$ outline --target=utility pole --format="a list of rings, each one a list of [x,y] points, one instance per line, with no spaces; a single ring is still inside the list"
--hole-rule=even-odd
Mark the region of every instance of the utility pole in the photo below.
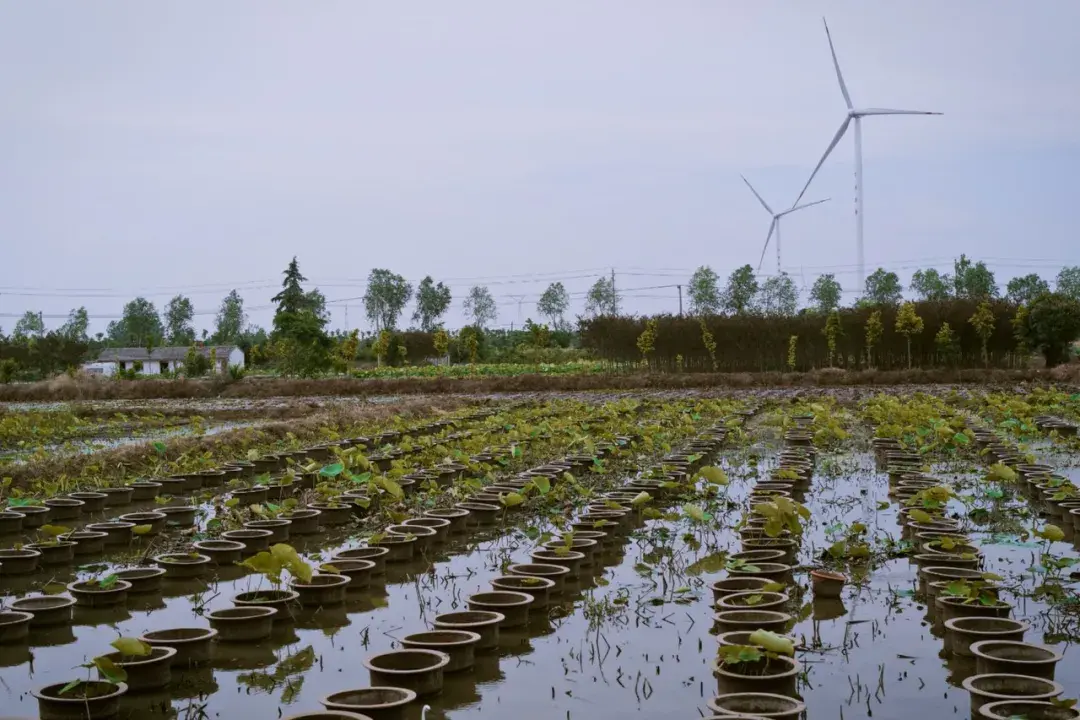
[[[345,304],[345,331],[348,332],[348,312],[349,308],[348,304]]]
[[[678,292],[679,298],[679,315],[681,318],[683,314],[682,297],[682,292],[681,285],[677,285]]]
[[[611,313],[614,314],[615,306],[617,306],[617,297],[615,281],[615,269],[613,266],[611,269],[611,294],[612,306],[614,306],[610,309],[614,312]]]

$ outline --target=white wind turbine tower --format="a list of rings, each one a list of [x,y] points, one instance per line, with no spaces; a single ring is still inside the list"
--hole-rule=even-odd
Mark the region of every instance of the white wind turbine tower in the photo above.
[[[780,222],[781,218],[798,210],[825,202],[830,198],[799,205],[794,205],[788,209],[777,213],[769,206],[744,176],[740,176],[767,212],[772,216],[772,220],[757,268],[759,273],[769,242],[775,230],[776,237],[777,274],[782,273],[781,258],[781,245]]]
[[[840,69],[827,24],[823,18],[833,62],[840,88],[848,109],[847,114],[797,199],[796,204],[809,187],[820,168],[844,135],[850,125],[854,124],[855,180],[855,202],[857,261],[860,289],[865,278],[863,228],[862,138],[861,121],[863,117],[877,115],[942,115],[937,112],[894,109],[870,108],[856,108],[853,104]]]

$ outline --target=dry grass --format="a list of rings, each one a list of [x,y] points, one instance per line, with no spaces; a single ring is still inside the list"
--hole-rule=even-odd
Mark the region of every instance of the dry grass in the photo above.
[[[1034,369],[1015,370],[993,369],[922,369],[879,371],[875,370],[853,371],[831,368],[820,369],[805,373],[770,372],[758,373],[691,373],[584,375],[521,375],[509,377],[360,379],[346,378],[307,379],[275,378],[250,378],[235,382],[220,380],[152,380],[118,381],[86,376],[72,378],[65,376],[45,382],[0,386],[0,402],[125,400],[191,398],[252,398],[340,396],[384,396],[430,394],[472,394],[561,391],[710,388],[876,386],[880,385],[1001,383],[1026,381],[1077,382],[1080,369],[1071,365],[1049,371]]]
[[[208,436],[174,438],[168,441],[165,459],[174,460],[183,455],[191,456],[213,451],[218,456],[242,459],[250,448],[282,440],[291,434],[303,442],[318,442],[326,439],[330,430],[338,432],[364,424],[390,424],[395,417],[410,420],[448,412],[468,404],[460,398],[417,399],[390,404],[337,405],[326,408],[303,419],[270,423],[254,428],[235,429]],[[162,459],[151,450],[148,442],[99,451],[92,454],[62,455],[45,461],[10,466],[4,469],[4,477],[12,477],[14,487],[25,487],[34,481],[44,479],[92,477],[110,479],[150,474]]]

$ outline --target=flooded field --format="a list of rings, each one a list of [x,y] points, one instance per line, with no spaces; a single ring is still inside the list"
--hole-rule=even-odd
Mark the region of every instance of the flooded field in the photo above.
[[[373,718],[451,717],[694,718],[740,707],[731,692],[770,693],[750,716],[832,718],[972,717],[972,695],[962,684],[989,672],[1016,672],[1008,658],[978,661],[947,618],[1012,618],[1018,625],[987,622],[1007,637],[1048,648],[1049,692],[1063,706],[1080,693],[1080,607],[1074,575],[1080,451],[1075,436],[1076,398],[1060,393],[1024,397],[978,393],[947,397],[786,398],[765,393],[733,399],[684,396],[608,398],[602,401],[518,399],[377,426],[338,428],[316,443],[285,438],[238,452],[154,458],[94,483],[70,482],[63,494],[152,479],[158,497],[135,501],[116,491],[71,507],[32,483],[4,489],[10,515],[0,516],[0,602],[0,693],[7,716],[38,717],[36,691],[115,674],[116,663],[93,661],[118,646],[137,654],[114,657],[121,665],[158,658],[134,640],[162,630],[197,629],[185,643],[166,633],[151,644],[178,652],[146,667],[128,665],[127,690],[107,708],[109,688],[84,683],[66,689],[87,717],[306,717],[338,693],[387,683],[431,692],[405,706],[353,710]],[[439,672],[373,673],[366,662],[405,649],[406,637],[448,625],[446,615],[504,603],[496,640],[483,623]],[[246,630],[220,616],[245,591],[278,610],[271,620]],[[1015,707],[1002,717],[1076,717],[1064,708]],[[131,568],[162,568],[163,576],[124,587]],[[360,547],[376,549],[375,567],[356,560]],[[493,581],[525,595],[491,596]],[[407,663],[420,658],[414,651],[389,657]],[[47,518],[26,508],[48,507]]]

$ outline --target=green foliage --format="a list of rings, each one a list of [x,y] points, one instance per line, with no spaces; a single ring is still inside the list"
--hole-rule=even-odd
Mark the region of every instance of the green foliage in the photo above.
[[[720,312],[722,305],[722,300],[718,275],[708,266],[703,265],[697,268],[691,277],[688,284],[689,312],[694,315],[714,315]]]
[[[247,320],[243,307],[243,299],[235,288],[223,299],[215,319],[215,330],[212,341],[219,344],[236,344],[240,343]]]
[[[549,319],[552,326],[558,330],[564,329],[566,324],[564,317],[570,303],[569,295],[561,282],[551,283],[541,296],[537,304],[537,311],[543,316]]]
[[[984,262],[973,263],[963,253],[960,258],[954,262],[954,271],[953,280],[955,297],[980,302],[996,298],[999,293],[993,273],[987,267]]]
[[[468,357],[471,364],[475,364],[479,361],[481,330],[472,326],[465,326],[459,333],[459,341]]]
[[[207,356],[194,345],[190,345],[185,356],[184,367],[184,374],[188,377],[201,377],[207,374],[210,369],[210,362]]]
[[[934,342],[940,356],[947,362],[953,362],[958,352],[957,340],[955,334],[948,322],[944,322],[939,329],[935,337]]]
[[[1077,301],[1080,301],[1080,266],[1069,266],[1061,269],[1058,274],[1056,280],[1056,292]]]
[[[639,336],[636,344],[638,349],[641,353],[643,361],[647,362],[649,356],[654,350],[658,324],[656,318],[652,318],[646,321],[645,328]]]
[[[436,284],[429,274],[418,285],[416,295],[416,308],[412,318],[414,322],[419,322],[420,329],[425,332],[434,332],[438,326],[441,318],[449,308],[452,299],[450,289],[441,282]]]
[[[843,333],[843,330],[840,315],[835,309],[828,315],[823,332],[826,337],[828,350],[829,366],[833,365],[837,347],[837,341]]]
[[[367,282],[367,288],[363,298],[366,316],[377,331],[394,329],[397,323],[397,319],[412,296],[413,288],[402,276],[381,268],[375,268],[370,271]]]
[[[704,319],[700,320],[701,339],[711,361],[711,370],[716,371],[718,367],[716,352],[717,346],[713,335],[706,324]]]
[[[106,333],[111,345],[136,347],[159,346],[164,335],[164,327],[155,307],[148,299],[137,297],[124,306],[121,320],[108,323]]]
[[[946,301],[952,296],[952,279],[950,275],[940,273],[934,268],[917,270],[913,273],[910,288],[922,301]]]
[[[789,339],[788,346],[787,362],[788,368],[792,371],[796,370],[797,360],[797,353],[798,335],[791,335]]]
[[[586,295],[586,314],[595,317],[604,315],[611,316],[618,316],[620,305],[620,296],[615,285],[614,277],[600,277],[591,287]]]
[[[463,304],[463,311],[472,318],[474,326],[481,330],[497,319],[497,307],[493,297],[486,286],[472,286]]]
[[[188,345],[195,341],[195,330],[193,325],[194,309],[190,299],[179,293],[172,298],[166,306],[164,311],[166,340],[171,345],[177,346]]]
[[[866,278],[864,292],[866,301],[873,305],[897,305],[902,297],[902,286],[896,273],[886,271],[882,268],[878,268],[875,272]]]
[[[1030,274],[1013,278],[1006,285],[1006,299],[1011,302],[1020,305],[1029,303],[1042,294],[1050,292],[1049,284],[1036,273]]]
[[[984,363],[988,365],[989,361],[987,346],[988,342],[994,331],[996,324],[996,320],[988,302],[982,301],[979,305],[969,321],[974,328],[981,342],[982,355]]]
[[[823,274],[816,279],[811,289],[809,298],[815,310],[823,314],[830,313],[840,306],[842,287],[833,274]]]
[[[13,331],[13,338],[19,340],[23,340],[40,337],[45,334],[45,326],[40,312],[26,311],[22,317],[17,321]]]
[[[924,326],[922,318],[917,314],[914,302],[909,302],[902,305],[897,315],[895,327],[896,331],[905,336],[907,343],[908,367],[912,367],[911,340],[912,335],[922,333]]]
[[[58,330],[59,334],[65,339],[73,342],[84,343],[88,342],[88,337],[87,332],[89,324],[88,312],[84,306],[70,311],[68,319]]]
[[[743,314],[750,309],[759,290],[759,286],[752,266],[748,264],[733,271],[729,277],[722,296],[722,306],[725,311],[732,314]]]
[[[868,365],[873,366],[873,350],[880,342],[884,331],[881,310],[875,309],[870,314],[865,323],[865,342],[867,359]]]
[[[798,302],[798,292],[793,280],[785,271],[778,275],[770,277],[762,284],[755,300],[755,310],[767,316],[791,316],[796,313]]]
[[[282,373],[288,375],[311,376],[323,370],[329,363],[329,350],[331,342],[324,329],[328,321],[325,299],[317,289],[305,292],[301,284],[307,280],[300,272],[295,256],[285,271],[281,291],[271,299],[277,304],[273,322],[272,344],[270,352]]]
[[[449,335],[444,329],[440,328],[435,331],[433,338],[433,344],[436,351],[440,357],[446,357],[449,351],[450,339]]]
[[[1052,367],[1067,360],[1069,346],[1080,337],[1080,302],[1062,293],[1046,293],[1032,301],[1016,330],[1026,346],[1043,353],[1047,367]]]

